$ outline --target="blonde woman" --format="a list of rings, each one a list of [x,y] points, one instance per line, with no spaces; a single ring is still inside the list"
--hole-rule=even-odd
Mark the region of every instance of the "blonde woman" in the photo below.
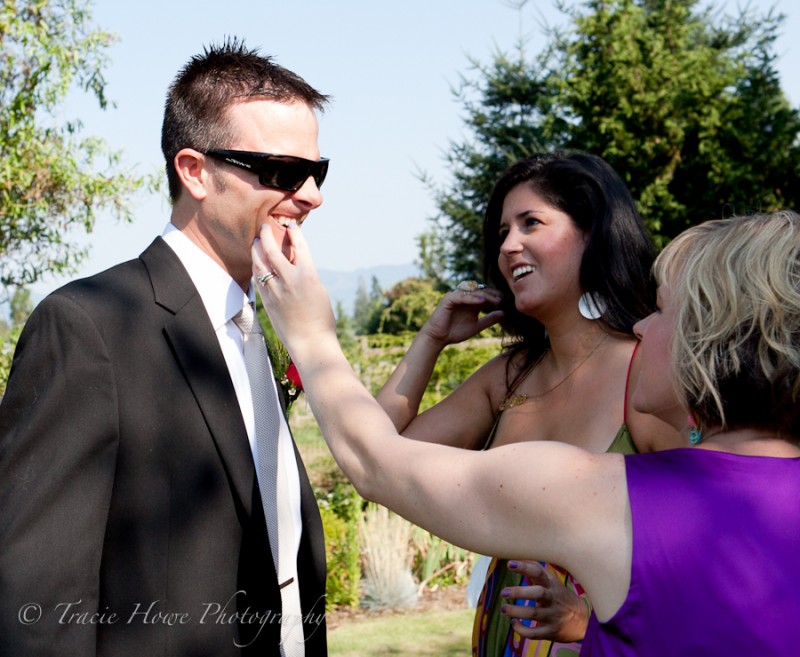
[[[359,382],[337,344],[333,314],[300,231],[288,231],[295,250],[295,263],[286,261],[268,230],[254,249],[255,273],[276,273],[260,291],[273,323],[299,368],[311,406],[335,458],[361,493],[452,542],[478,552],[514,558],[543,559],[562,564],[581,581],[593,603],[593,613],[581,654],[662,657],[678,655],[794,654],[800,639],[798,582],[800,578],[800,334],[800,216],[783,212],[702,224],[674,240],[655,262],[659,310],[637,324],[643,369],[631,399],[638,411],[655,415],[686,435],[686,448],[637,455],[597,454],[563,443],[530,440],[479,453],[400,437],[385,412]]]

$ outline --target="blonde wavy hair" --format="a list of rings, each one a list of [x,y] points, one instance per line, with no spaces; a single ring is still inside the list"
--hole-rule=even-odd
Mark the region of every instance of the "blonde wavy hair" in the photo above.
[[[678,389],[699,426],[732,429],[745,427],[769,429],[788,439],[796,439],[800,432],[800,216],[790,210],[707,222],[687,230],[666,247],[653,266],[657,282],[668,282],[677,317],[671,352],[672,370]]]

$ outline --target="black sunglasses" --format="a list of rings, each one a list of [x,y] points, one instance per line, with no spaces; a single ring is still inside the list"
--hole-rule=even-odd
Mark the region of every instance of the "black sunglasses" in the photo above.
[[[286,191],[297,191],[305,182],[309,176],[313,177],[318,189],[323,185],[328,169],[329,159],[323,158],[317,161],[313,161],[294,156],[234,150],[223,150],[208,150],[204,154],[212,158],[252,172],[257,174],[260,184],[266,187],[275,188]]]

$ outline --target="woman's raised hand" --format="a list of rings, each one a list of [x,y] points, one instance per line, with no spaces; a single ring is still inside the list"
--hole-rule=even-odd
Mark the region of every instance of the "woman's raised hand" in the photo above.
[[[504,312],[495,309],[502,299],[498,291],[490,288],[479,286],[473,282],[466,281],[454,290],[445,294],[434,311],[420,331],[432,341],[445,346],[463,341],[477,334],[500,321]]]

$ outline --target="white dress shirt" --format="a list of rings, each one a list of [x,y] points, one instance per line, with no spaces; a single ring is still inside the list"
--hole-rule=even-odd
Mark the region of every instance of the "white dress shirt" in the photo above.
[[[240,312],[244,304],[256,301],[252,282],[246,294],[223,268],[182,232],[169,222],[161,236],[175,253],[185,268],[201,298],[215,332],[232,380],[255,462],[257,462],[257,443],[255,439],[255,420],[249,380],[244,359],[242,332],[232,319]],[[283,594],[294,592],[297,596],[296,606],[299,610],[298,575],[296,565],[302,527],[299,473],[292,440],[285,418],[280,413],[279,457],[287,475],[295,541],[295,556],[293,567],[294,584],[287,587]],[[268,551],[263,558],[272,559]],[[284,625],[281,630],[289,629]]]

